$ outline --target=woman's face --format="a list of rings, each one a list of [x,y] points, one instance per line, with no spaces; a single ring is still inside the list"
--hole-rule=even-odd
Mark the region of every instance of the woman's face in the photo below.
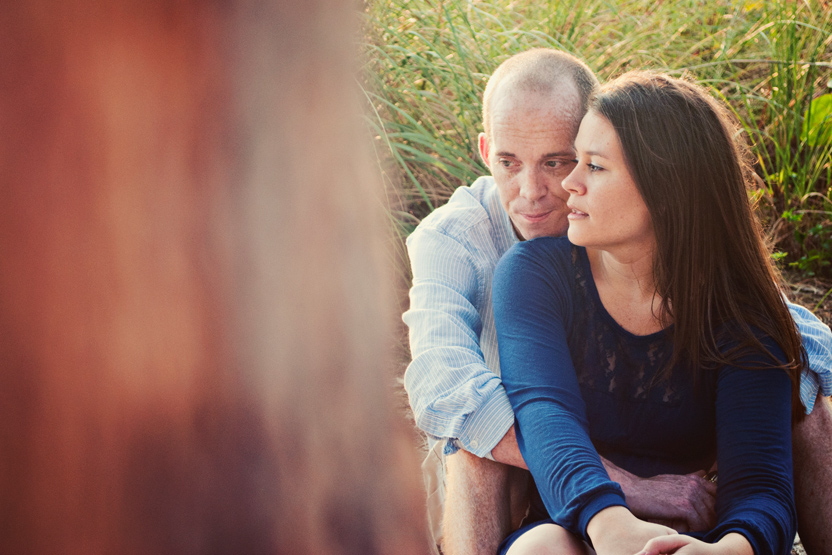
[[[582,120],[575,142],[577,161],[575,168],[562,182],[562,186],[570,195],[567,205],[570,209],[568,235],[572,244],[605,250],[636,249],[652,249],[655,243],[651,217],[627,166],[618,136],[608,120],[591,109]]]

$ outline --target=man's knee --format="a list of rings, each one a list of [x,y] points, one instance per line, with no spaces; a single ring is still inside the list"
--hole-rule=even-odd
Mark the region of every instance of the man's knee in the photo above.
[[[806,552],[811,555],[818,555],[832,552],[832,533],[828,524],[832,518],[832,502],[829,495],[832,490],[832,467],[828,464],[832,456],[832,404],[828,398],[819,396],[814,409],[805,419],[794,428],[794,443],[795,497],[798,516],[798,530]]]
[[[795,457],[797,462],[805,455],[821,452],[824,456],[832,451],[832,401],[827,397],[818,396],[814,410],[808,415],[793,429]]]
[[[814,410],[806,417],[806,421],[812,429],[818,430],[828,438],[832,428],[832,398],[819,395],[816,401]]]

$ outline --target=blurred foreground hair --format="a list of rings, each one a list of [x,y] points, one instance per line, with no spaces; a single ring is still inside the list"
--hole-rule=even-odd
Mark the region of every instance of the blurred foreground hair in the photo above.
[[[406,424],[392,417],[388,386],[393,380],[387,358],[389,311],[378,184],[366,157],[354,79],[352,1],[281,1],[23,0],[4,4],[0,18],[0,142],[0,337],[0,500],[0,553],[149,553],[424,554],[423,496]]]

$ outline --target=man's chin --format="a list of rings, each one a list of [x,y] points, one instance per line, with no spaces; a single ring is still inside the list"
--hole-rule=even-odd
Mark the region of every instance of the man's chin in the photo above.
[[[553,212],[546,218],[538,222],[530,222],[521,215],[514,215],[511,219],[514,230],[520,240],[529,240],[541,237],[553,237],[565,236],[569,226],[565,214],[560,218],[555,217],[557,212]]]
[[[529,240],[541,237],[556,237],[565,236],[569,226],[526,226],[520,227],[515,224],[514,228],[518,236],[522,240]]]

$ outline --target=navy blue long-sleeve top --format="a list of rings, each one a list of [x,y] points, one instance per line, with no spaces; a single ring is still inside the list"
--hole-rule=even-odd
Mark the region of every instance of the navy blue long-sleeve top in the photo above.
[[[606,507],[627,504],[619,485],[611,481],[598,455],[643,478],[659,474],[681,474],[709,468],[714,460],[718,461],[717,527],[705,533],[692,534],[710,543],[733,531],[748,538],[756,554],[789,554],[797,526],[793,497],[791,442],[791,382],[783,369],[758,369],[772,362],[762,353],[748,353],[737,365],[703,372],[697,385],[683,362],[673,368],[669,378],[653,380],[672,355],[672,341],[665,331],[639,337],[626,331],[606,312],[596,290],[585,249],[571,245],[566,238],[543,238],[517,244],[503,257],[495,272],[493,297],[503,381],[516,416],[518,445],[537,485],[549,516],[558,524],[585,538],[590,518]],[[768,338],[761,338],[771,353],[783,360],[783,351]]]

